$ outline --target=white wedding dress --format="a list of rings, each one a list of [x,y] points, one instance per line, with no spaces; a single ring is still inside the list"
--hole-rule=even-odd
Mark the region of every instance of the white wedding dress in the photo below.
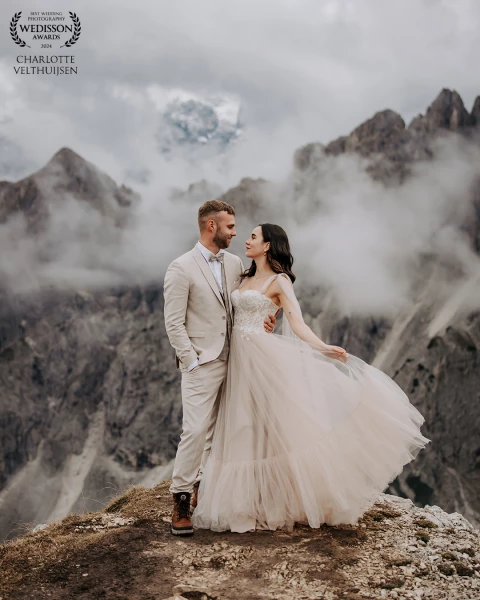
[[[397,384],[384,373],[351,354],[345,363],[325,356],[321,351],[298,339],[264,331],[264,317],[277,311],[277,305],[260,291],[248,290],[242,292],[240,287],[231,294],[236,316],[232,333],[228,370],[216,423],[211,452],[206,464],[199,490],[198,504],[192,519],[194,527],[222,531],[242,532],[257,529],[291,528],[295,522],[307,523],[313,528],[326,524],[354,523],[428,442],[419,430],[424,419]]]

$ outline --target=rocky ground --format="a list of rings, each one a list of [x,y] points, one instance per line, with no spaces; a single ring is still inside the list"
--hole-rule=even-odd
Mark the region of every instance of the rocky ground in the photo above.
[[[0,600],[86,599],[147,600],[279,599],[339,599],[350,600],[392,598],[400,599],[471,600],[480,598],[480,534],[459,514],[448,514],[437,507],[418,508],[408,500],[383,494],[356,526],[310,528],[298,525],[291,531],[264,531],[235,534],[199,530],[191,538],[175,539],[169,529],[171,503],[167,481],[151,489],[132,487],[101,511],[80,516],[70,515],[62,521],[45,526],[39,526],[22,537],[0,546]]]

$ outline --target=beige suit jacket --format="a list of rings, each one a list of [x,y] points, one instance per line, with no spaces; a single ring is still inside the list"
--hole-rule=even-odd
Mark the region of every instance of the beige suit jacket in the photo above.
[[[196,247],[173,261],[168,267],[164,282],[164,313],[166,330],[170,343],[176,352],[176,365],[187,367],[198,358],[200,365],[213,360],[219,356],[224,346],[226,333],[226,309],[214,276],[199,248]],[[225,251],[224,263],[227,286],[227,293],[231,293],[240,284],[240,276],[244,269],[241,259]]]

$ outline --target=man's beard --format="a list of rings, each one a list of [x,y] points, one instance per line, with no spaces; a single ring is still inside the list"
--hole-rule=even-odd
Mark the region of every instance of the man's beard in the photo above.
[[[230,238],[229,236],[219,232],[218,231],[213,239],[213,242],[218,248],[223,249],[228,248],[229,244]]]

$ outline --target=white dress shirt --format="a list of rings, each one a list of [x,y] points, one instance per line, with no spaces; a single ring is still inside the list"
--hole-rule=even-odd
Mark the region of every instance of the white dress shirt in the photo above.
[[[222,270],[221,272],[222,266],[219,261],[210,261],[209,257],[215,255],[199,241],[198,241],[196,245],[204,257],[208,265],[223,292]],[[199,364],[199,360],[197,358],[187,369],[189,372]],[[225,250],[219,250],[218,254],[223,253]]]
[[[198,241],[196,245],[201,252],[204,257],[220,287],[223,292],[222,271],[222,264],[218,261],[210,261],[210,256],[216,256],[199,241]],[[222,248],[217,254],[218,255],[225,252]]]

